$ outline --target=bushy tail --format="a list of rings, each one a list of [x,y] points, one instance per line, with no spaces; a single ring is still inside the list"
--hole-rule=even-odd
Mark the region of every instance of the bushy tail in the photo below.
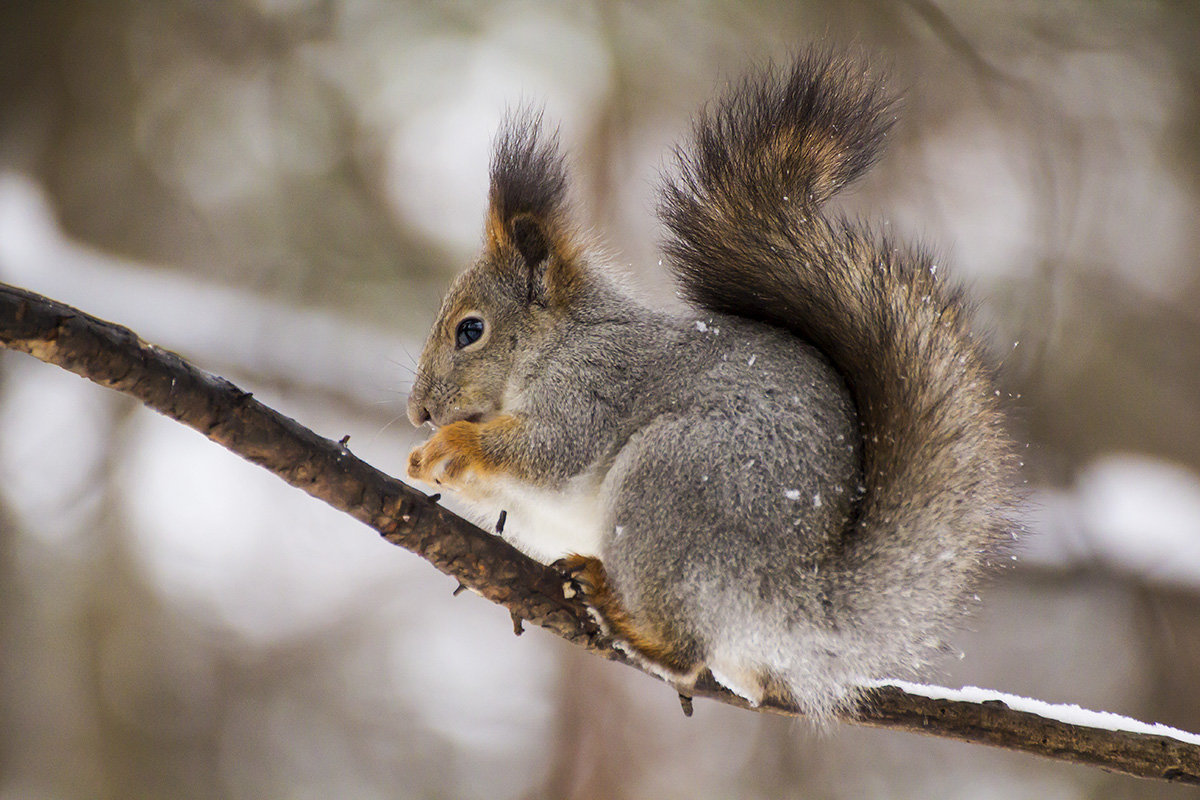
[[[957,614],[976,574],[1006,537],[1013,494],[1013,458],[989,367],[969,329],[968,310],[959,290],[947,283],[927,254],[895,245],[839,217],[824,216],[821,204],[872,163],[891,125],[890,101],[860,65],[813,52],[800,58],[786,74],[770,70],[738,86],[697,121],[692,146],[679,150],[680,174],[664,186],[660,214],[671,234],[666,246],[676,278],[691,301],[710,309],[761,321],[792,331],[824,352],[844,376],[856,402],[864,442],[863,493],[842,554],[831,560],[832,597],[840,620],[847,620],[863,645],[882,649],[864,668],[907,672],[922,663],[939,644],[947,622]]]

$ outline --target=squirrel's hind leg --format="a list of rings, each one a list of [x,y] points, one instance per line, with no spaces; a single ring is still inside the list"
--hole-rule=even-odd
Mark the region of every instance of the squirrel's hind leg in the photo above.
[[[718,655],[706,662],[699,657],[699,647],[693,643],[679,647],[679,638],[665,638],[654,626],[639,622],[630,616],[617,598],[601,561],[595,557],[572,555],[555,562],[552,566],[567,578],[569,591],[578,592],[597,616],[605,633],[614,638],[614,646],[633,657],[641,665],[669,682],[682,692],[692,687],[701,673],[707,668],[717,683],[745,700],[753,707],[760,705],[766,693],[761,670],[750,668],[736,658],[723,659]]]
[[[598,616],[605,633],[614,638],[614,646],[630,655],[646,668],[680,688],[691,687],[705,664],[699,656],[699,647],[690,637],[666,634],[655,625],[644,620],[634,619],[620,601],[600,560],[592,556],[570,555],[555,562],[552,566],[564,575],[571,589],[578,592],[589,606]]]

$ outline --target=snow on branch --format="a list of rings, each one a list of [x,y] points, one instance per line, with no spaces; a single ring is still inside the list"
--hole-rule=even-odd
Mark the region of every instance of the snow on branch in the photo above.
[[[508,609],[519,632],[521,619],[534,623],[607,659],[630,663],[599,631],[581,601],[563,596],[561,576],[437,504],[435,496],[426,496],[354,457],[344,443],[326,439],[264,405],[228,381],[198,369],[176,355],[140,340],[135,333],[34,293],[0,284],[0,343],[131,396],[375,529],[388,541],[416,553],[465,586]],[[847,721],[997,746],[1138,776],[1178,782],[1200,783],[1200,736],[1120,717],[980,690],[955,690],[895,682],[883,682],[871,688]],[[704,676],[691,694],[746,708],[746,703]],[[799,712],[786,704],[768,702],[756,710],[795,715]]]

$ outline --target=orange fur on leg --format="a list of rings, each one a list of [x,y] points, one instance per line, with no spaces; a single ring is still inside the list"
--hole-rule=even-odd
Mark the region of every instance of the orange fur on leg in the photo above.
[[[563,574],[579,591],[587,603],[598,612],[607,631],[636,655],[658,667],[681,677],[694,676],[698,663],[695,647],[687,637],[671,636],[653,626],[633,619],[620,602],[607,578],[607,574],[601,561],[591,556],[571,555],[556,561],[552,566]]]

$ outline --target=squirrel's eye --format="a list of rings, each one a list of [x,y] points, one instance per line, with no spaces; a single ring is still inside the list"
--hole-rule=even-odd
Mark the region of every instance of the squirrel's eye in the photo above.
[[[476,317],[469,317],[464,319],[458,324],[455,336],[456,346],[459,350],[477,341],[482,337],[484,330],[484,321]]]

